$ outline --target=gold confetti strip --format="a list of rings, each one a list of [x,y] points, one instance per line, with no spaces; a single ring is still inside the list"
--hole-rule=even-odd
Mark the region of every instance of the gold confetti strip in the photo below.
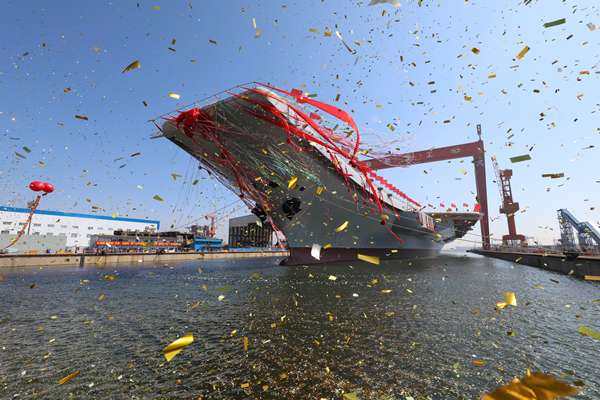
[[[255,273],[254,275],[253,273],[253,275],[249,277],[249,279],[253,278],[257,278],[258,280],[259,276],[259,275]]]
[[[481,361],[473,361],[474,365],[476,365],[483,366],[483,362]]]
[[[176,99],[180,99],[180,95],[179,94],[169,93],[169,96]]]
[[[348,221],[345,222],[339,227],[335,229],[335,232],[339,232],[345,229],[348,225]]]
[[[500,302],[498,303],[497,304],[497,308],[501,309],[506,308],[507,304],[506,302]]]
[[[210,40],[208,41],[216,45],[218,43],[216,41]]]
[[[365,261],[370,263],[379,265],[380,264],[380,260],[379,257],[363,255],[362,254],[358,254],[358,259]]]
[[[518,59],[520,59],[524,57],[525,55],[530,49],[528,46],[525,46],[525,47],[517,56]]]
[[[63,90],[65,93],[66,93],[72,90],[71,88],[67,88]]]
[[[248,338],[246,337],[244,337],[244,350],[247,351],[248,351]]]
[[[33,289],[34,288],[38,285],[36,284],[29,286],[29,289]]]
[[[24,366],[28,365],[30,363],[38,357],[36,356],[24,364]]]
[[[295,177],[291,178],[288,182],[288,188],[290,189],[294,189],[296,187],[298,178],[296,175]]]
[[[504,294],[506,303],[513,306],[517,306],[517,302],[514,293],[506,292]]]
[[[154,8],[153,6],[153,10],[158,10],[161,8],[159,6],[155,6]]]
[[[164,203],[166,203],[166,201],[162,199],[162,198],[157,195],[156,195],[152,198],[159,201],[160,201]]]
[[[80,373],[81,372],[77,371],[60,380],[59,383],[62,385],[66,383],[72,379],[80,374]]]
[[[474,47],[470,50],[477,55],[480,53],[480,50]]]
[[[139,61],[140,60],[136,61],[127,66],[123,72],[124,73],[129,71],[133,69],[140,68],[140,63]],[[156,7],[155,9],[157,9]]]
[[[75,119],[76,118],[84,120],[86,120],[87,122],[88,118],[84,116],[75,115]]]
[[[588,275],[584,275],[586,280],[599,280],[600,282],[600,276],[594,276]]]
[[[564,173],[559,173],[555,174],[542,174],[543,179],[544,178],[547,177],[551,177],[553,179],[561,178],[564,177]]]
[[[178,339],[165,348],[164,347],[163,352],[168,362],[169,361],[182,350],[187,346],[192,343],[194,339],[192,334],[191,334]]]
[[[484,394],[481,400],[510,400],[514,399],[527,400],[537,400],[542,399],[547,400],[551,400],[578,393],[577,389],[563,382],[539,372],[537,372],[521,379],[516,379],[511,383],[501,386],[489,394]]]
[[[533,286],[540,288],[541,289],[545,289],[545,287],[540,286],[536,284],[536,285]]]
[[[327,279],[334,281],[338,278],[334,276],[329,276],[329,278]]]
[[[104,297],[104,295],[101,295],[99,299],[100,300],[102,300]]]

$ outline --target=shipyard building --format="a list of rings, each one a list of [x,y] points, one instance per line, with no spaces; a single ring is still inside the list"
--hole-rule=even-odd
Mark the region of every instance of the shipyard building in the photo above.
[[[54,252],[61,249],[65,251],[78,249],[80,251],[90,246],[90,240],[93,236],[102,235],[113,235],[115,231],[157,231],[160,227],[160,221],[106,216],[90,214],[70,213],[58,211],[49,211],[37,209],[33,215],[30,223],[25,230],[22,237],[10,248],[18,249],[18,252],[33,251],[45,252],[49,248]],[[26,223],[31,210],[28,208],[0,207],[0,248],[7,246],[15,239]]]
[[[272,242],[273,230],[270,222],[266,221],[261,222],[255,214],[229,219],[229,249],[242,248],[267,248],[272,247]]]

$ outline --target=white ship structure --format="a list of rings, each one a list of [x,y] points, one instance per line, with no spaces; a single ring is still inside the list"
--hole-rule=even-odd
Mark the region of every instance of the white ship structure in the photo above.
[[[437,255],[444,245],[465,235],[482,216],[477,212],[431,212],[386,182],[373,179],[374,173],[364,164],[367,159],[355,123],[347,113],[333,106],[318,102],[298,90],[290,92],[255,83],[252,87],[240,87],[221,99],[201,105],[196,104],[179,111],[179,115],[166,115],[157,137],[163,136],[198,160],[200,165],[241,198],[263,224],[269,223],[287,239],[290,255],[281,265],[291,265],[345,261],[409,258]],[[400,155],[394,159],[398,166],[410,166],[410,159]],[[337,124],[326,119],[336,119]]]

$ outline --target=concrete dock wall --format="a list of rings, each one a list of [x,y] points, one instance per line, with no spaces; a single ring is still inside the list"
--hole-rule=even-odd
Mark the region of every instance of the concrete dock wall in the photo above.
[[[595,257],[590,257],[582,256],[574,260],[568,260],[564,255],[544,254],[537,254],[514,252],[492,251],[477,249],[469,250],[469,252],[489,257],[496,258],[516,263],[530,266],[561,273],[568,274],[573,271],[572,275],[584,277],[585,275],[600,276],[600,259]]]
[[[95,254],[32,254],[0,255],[0,269],[9,268],[75,265],[84,266],[113,265],[122,264],[151,263],[163,264],[170,262],[181,262],[195,260],[229,259],[236,258],[275,257],[285,257],[289,255],[289,252],[281,251],[263,251],[249,252],[217,252],[195,253],[167,253],[163,254],[147,253],[127,253],[109,254],[102,256]]]

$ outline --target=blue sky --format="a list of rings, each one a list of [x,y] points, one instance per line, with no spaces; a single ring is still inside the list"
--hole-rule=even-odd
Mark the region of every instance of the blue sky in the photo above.
[[[559,236],[556,209],[568,207],[579,219],[600,222],[597,206],[600,176],[597,171],[599,127],[599,29],[592,31],[586,24],[600,25],[598,7],[591,1],[512,2],[508,3],[449,1],[402,2],[400,7],[345,1],[285,2],[187,2],[158,0],[151,2],[2,1],[0,8],[2,14],[0,58],[0,155],[1,205],[22,206],[35,195],[27,187],[34,179],[53,183],[57,191],[41,200],[43,209],[158,219],[163,228],[179,227],[208,214],[224,215],[232,211],[238,198],[198,171],[190,157],[164,139],[148,139],[156,130],[150,119],[240,84],[257,81],[288,89],[304,86],[321,101],[332,102],[340,94],[339,106],[352,113],[358,125],[390,134],[386,124],[398,123],[394,134],[410,136],[410,148],[421,150],[477,140],[476,125],[481,123],[486,150],[490,215],[497,218],[500,199],[490,158],[496,154],[501,168],[513,168],[513,195],[525,212],[516,216],[518,232],[550,242]],[[382,171],[384,177],[415,200],[433,205],[475,203],[475,184],[470,159]],[[491,223],[493,238],[507,233],[505,216]],[[350,53],[335,35],[324,37],[326,29],[337,30],[356,53]],[[532,160],[511,164],[510,157],[529,154]],[[126,66],[139,59],[141,68],[122,73]],[[544,23],[566,18],[565,24],[544,28]],[[549,173],[565,173],[562,179],[541,178]],[[516,57],[526,45],[531,48],[521,60]],[[471,244],[476,234],[461,242]],[[166,203],[152,199],[158,194]],[[231,215],[244,215],[244,208]]]

